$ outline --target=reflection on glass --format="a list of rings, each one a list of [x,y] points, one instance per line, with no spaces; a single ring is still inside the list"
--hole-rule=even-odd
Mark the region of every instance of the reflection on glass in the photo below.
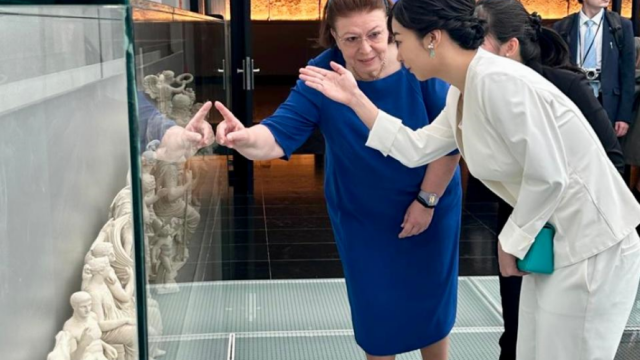
[[[184,358],[181,354],[181,336],[185,335],[183,324],[188,314],[203,311],[188,302],[193,283],[199,280],[195,272],[206,237],[212,237],[203,230],[211,225],[208,218],[214,215],[226,186],[222,180],[226,172],[226,154],[212,142],[213,123],[220,120],[217,112],[211,112],[204,107],[207,101],[227,101],[227,71],[225,67],[228,62],[226,24],[222,21],[212,18],[191,19],[183,13],[178,17],[163,20],[153,13],[162,10],[165,14],[171,11],[157,5],[153,8],[135,8],[138,15],[134,24],[139,113],[141,177],[144,206],[145,251],[147,282],[147,312],[150,354],[172,360]],[[224,359],[209,353],[208,358],[215,360]]]
[[[5,15],[0,17],[0,45],[3,50],[0,56],[0,74],[6,78],[7,83],[94,65],[94,69],[100,67],[100,42],[99,21],[89,21],[73,16],[58,16],[45,17],[17,14],[13,16]],[[0,10],[10,11],[25,12],[21,9],[5,7]],[[49,31],[39,33],[34,30],[45,28]],[[30,29],[26,35],[24,29]],[[108,19],[101,22],[109,22]]]

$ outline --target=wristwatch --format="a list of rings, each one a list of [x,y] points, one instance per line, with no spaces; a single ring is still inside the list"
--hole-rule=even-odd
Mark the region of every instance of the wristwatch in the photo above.
[[[420,191],[419,195],[418,195],[416,200],[422,205],[427,208],[431,209],[435,208],[439,201],[439,196],[435,193],[431,193],[423,191]]]

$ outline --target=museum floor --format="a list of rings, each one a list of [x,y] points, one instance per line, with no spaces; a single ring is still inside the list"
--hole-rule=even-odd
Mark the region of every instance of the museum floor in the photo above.
[[[344,282],[340,279],[321,279],[317,280],[272,280],[213,282],[183,284],[179,293],[161,296],[158,300],[163,311],[172,315],[164,317],[164,336],[152,340],[161,343],[160,347],[167,351],[167,359],[180,359],[201,360],[208,359],[269,360],[362,360],[365,356],[355,343],[351,326]],[[497,280],[493,277],[461,277],[459,283],[459,295],[457,321],[451,336],[450,360],[471,360],[498,359],[499,350],[498,341],[502,328]],[[640,356],[640,308],[636,308],[629,323],[629,329],[625,334],[616,360],[635,360]],[[419,360],[421,355],[417,352],[400,355],[400,360]]]
[[[251,197],[219,194],[225,190],[225,171],[209,172],[211,188],[202,190],[201,209],[202,220],[190,248],[190,261],[179,273],[180,293],[156,295],[152,285],[151,290],[163,313],[164,331],[161,337],[151,339],[168,353],[163,359],[219,360],[361,360],[365,357],[354,341],[342,272],[322,195],[322,167],[312,155],[294,156],[291,162],[276,161],[255,164],[255,195]],[[457,322],[452,334],[450,360],[471,360],[498,359],[498,339],[502,331],[501,309],[496,275],[497,269],[494,253],[496,230],[496,207],[475,183],[470,183],[463,215],[463,229],[461,238],[459,296]],[[640,359],[640,300],[631,317],[616,360]],[[418,352],[400,355],[400,360],[421,359]],[[221,159],[203,158],[203,162],[217,162]]]

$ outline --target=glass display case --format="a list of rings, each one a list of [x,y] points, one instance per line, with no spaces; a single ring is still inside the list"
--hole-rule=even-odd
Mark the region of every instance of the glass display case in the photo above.
[[[138,145],[135,141],[137,121],[135,103],[129,95],[135,92],[131,52],[126,50],[130,40],[128,6],[122,1],[106,1],[101,5],[55,5],[62,1],[20,1],[28,5],[0,5],[0,101],[0,281],[0,346],[3,358],[19,360],[36,359],[64,359],[72,355],[85,358],[101,353],[131,360],[139,357],[135,284],[134,247],[143,240],[136,236],[140,205],[138,174]]]
[[[184,350],[176,339],[184,334],[181,322],[190,310],[191,284],[198,280],[198,261],[214,226],[228,191],[226,150],[211,144],[196,144],[187,128],[203,103],[216,100],[229,104],[227,60],[229,52],[227,24],[222,20],[150,2],[117,0],[89,1],[44,0],[40,1],[14,1],[15,5],[0,5],[0,123],[0,251],[0,348],[4,358],[15,360],[46,359],[56,360],[117,358],[123,360],[184,358]],[[202,121],[210,131],[221,118],[216,111],[209,111]]]
[[[157,140],[166,130],[165,120],[181,129],[187,127],[198,110],[207,101],[219,101],[230,106],[229,71],[229,44],[228,21],[146,1],[132,1],[137,93],[140,121],[140,137],[143,196],[147,215],[145,226],[145,268],[147,284],[147,303],[142,314],[148,324],[149,355],[153,357],[162,355],[164,359],[226,359],[228,350],[227,336],[196,341],[200,333],[189,330],[189,323],[207,313],[201,302],[202,280],[222,279],[222,274],[214,275],[216,257],[222,256],[223,237],[230,235],[221,230],[223,224],[221,212],[228,210],[228,149],[213,144],[178,159],[163,159]],[[207,114],[206,120],[213,129],[223,119],[214,109]],[[216,306],[216,299],[208,299],[211,306]],[[152,125],[151,121],[158,118],[163,120]]]

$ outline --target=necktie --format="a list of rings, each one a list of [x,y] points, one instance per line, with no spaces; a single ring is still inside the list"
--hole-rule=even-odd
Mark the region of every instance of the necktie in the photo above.
[[[583,47],[583,52],[587,52],[582,56],[584,57],[583,68],[588,69],[597,69],[597,51],[595,41],[596,30],[595,26],[595,22],[592,20],[588,20],[585,24],[587,28],[585,35],[585,39]],[[591,87],[593,88],[594,94],[597,97],[599,93],[599,82],[591,82]]]

